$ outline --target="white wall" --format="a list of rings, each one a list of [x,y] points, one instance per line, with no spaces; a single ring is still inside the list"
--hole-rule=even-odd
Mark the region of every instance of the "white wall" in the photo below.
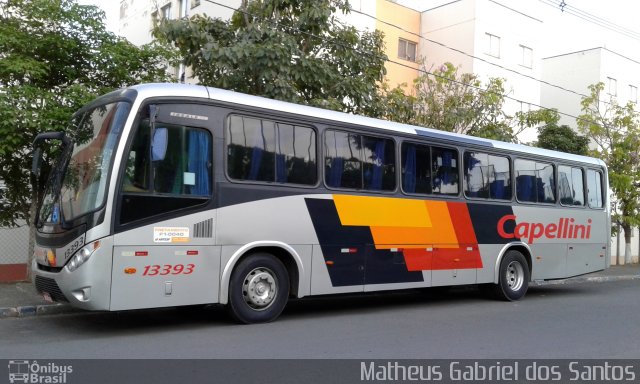
[[[467,55],[457,52],[457,50],[474,55],[475,7],[475,0],[459,0],[426,11],[421,14],[421,26],[420,35],[434,42],[423,39],[419,42],[419,55],[425,59],[425,65],[427,69],[436,68],[446,62],[461,67],[461,72],[473,72],[473,59]],[[442,43],[456,50],[444,47],[438,43]]]
[[[180,0],[122,0],[120,4],[120,13],[119,34],[127,39],[135,45],[142,45],[152,41],[151,31],[153,26],[152,21],[152,13],[156,11],[159,13],[164,6],[171,4],[173,19],[180,17]],[[212,18],[220,18],[224,20],[228,19],[233,15],[233,10],[240,6],[242,0],[216,0],[216,2],[225,5],[223,6],[215,4],[202,0],[197,4],[196,0],[182,0],[188,2],[186,16],[191,16],[197,14],[207,15]],[[226,8],[230,7],[234,9]]]
[[[602,60],[600,68],[600,81],[605,82],[605,93],[606,91],[607,77],[613,78],[617,80],[617,94],[616,99],[620,105],[625,105],[629,100],[629,85],[633,85],[637,88],[640,87],[640,63],[608,49],[602,48]]]
[[[349,3],[354,12],[351,12],[345,15],[341,12],[337,12],[335,16],[342,23],[353,26],[357,29],[361,31],[367,30],[371,32],[376,30],[376,22],[375,18],[377,14],[376,7],[377,0],[350,0]]]
[[[601,49],[592,49],[587,51],[575,52],[543,59],[543,66],[542,77],[545,81],[582,94],[589,95],[588,85],[600,81]],[[581,112],[580,104],[582,96],[543,83],[541,90],[541,99],[542,105],[548,108],[554,108],[560,111],[573,116],[579,116]],[[566,115],[561,115],[560,124],[565,124],[575,129],[577,128],[576,119]]]
[[[617,94],[616,99],[619,104],[624,105],[629,101],[630,92],[629,85],[640,88],[640,63],[604,48],[594,48],[588,50],[570,53],[543,59],[543,79],[548,82],[585,95],[589,94],[588,86],[600,82],[605,83],[604,95],[608,95],[607,78],[617,79]],[[581,114],[580,102],[583,97],[548,85],[542,85],[541,100],[544,107],[555,108],[570,115],[577,116]],[[567,116],[562,116],[560,123],[577,128],[575,118]]]
[[[436,43],[423,40],[420,52],[426,59],[427,69],[448,61],[459,67],[461,71],[475,73],[484,81],[490,78],[505,78],[505,95],[523,102],[507,99],[504,106],[505,112],[511,115],[519,111],[525,111],[538,108],[534,105],[540,105],[540,91],[541,61],[540,54],[542,42],[540,38],[544,23],[538,16],[535,7],[529,2],[499,2],[487,0],[458,0],[426,11],[422,13],[421,34],[429,39],[448,46],[444,47]],[[500,37],[500,53],[498,58],[489,54],[486,33]],[[534,141],[538,133],[534,128],[522,133],[518,138],[523,142]],[[521,45],[532,49],[531,65],[523,65]]]

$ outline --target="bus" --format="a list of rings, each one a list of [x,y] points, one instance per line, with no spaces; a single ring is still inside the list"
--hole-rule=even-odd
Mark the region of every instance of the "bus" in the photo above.
[[[84,309],[112,311],[203,304],[224,304],[235,319],[244,324],[276,320],[290,298],[346,293],[476,284],[507,301],[522,299],[531,281],[560,279],[602,270],[610,265],[610,220],[606,164],[597,159],[445,132],[263,98],[204,86],[177,84],[145,84],[122,89],[97,98],[74,115],[70,132],[46,132],[35,137],[32,173],[37,177],[42,166],[43,143],[56,144],[60,154],[55,157],[38,206],[33,267],[35,287],[47,298]]]

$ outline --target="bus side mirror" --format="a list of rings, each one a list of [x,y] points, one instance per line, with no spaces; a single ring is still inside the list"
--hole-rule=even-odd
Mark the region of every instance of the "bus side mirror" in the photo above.
[[[165,159],[167,149],[168,141],[168,128],[156,128],[154,130],[151,147],[152,157],[152,161],[161,161]]]

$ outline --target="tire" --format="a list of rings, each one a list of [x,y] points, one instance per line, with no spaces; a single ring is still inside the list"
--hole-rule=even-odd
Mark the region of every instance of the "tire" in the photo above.
[[[499,268],[498,283],[491,286],[494,296],[498,299],[508,301],[515,301],[524,297],[527,291],[530,278],[530,273],[528,264],[523,254],[515,250],[510,250],[504,255]]]
[[[238,322],[246,324],[268,322],[275,320],[282,312],[288,300],[289,292],[289,277],[286,269],[282,262],[272,255],[267,253],[256,253],[245,258],[238,263],[232,273],[229,285],[229,300],[227,307],[231,316]]]

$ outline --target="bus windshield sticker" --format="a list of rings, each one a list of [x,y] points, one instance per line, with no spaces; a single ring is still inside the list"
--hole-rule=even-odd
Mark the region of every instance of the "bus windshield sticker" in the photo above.
[[[154,227],[154,243],[174,243],[189,242],[189,227]]]

